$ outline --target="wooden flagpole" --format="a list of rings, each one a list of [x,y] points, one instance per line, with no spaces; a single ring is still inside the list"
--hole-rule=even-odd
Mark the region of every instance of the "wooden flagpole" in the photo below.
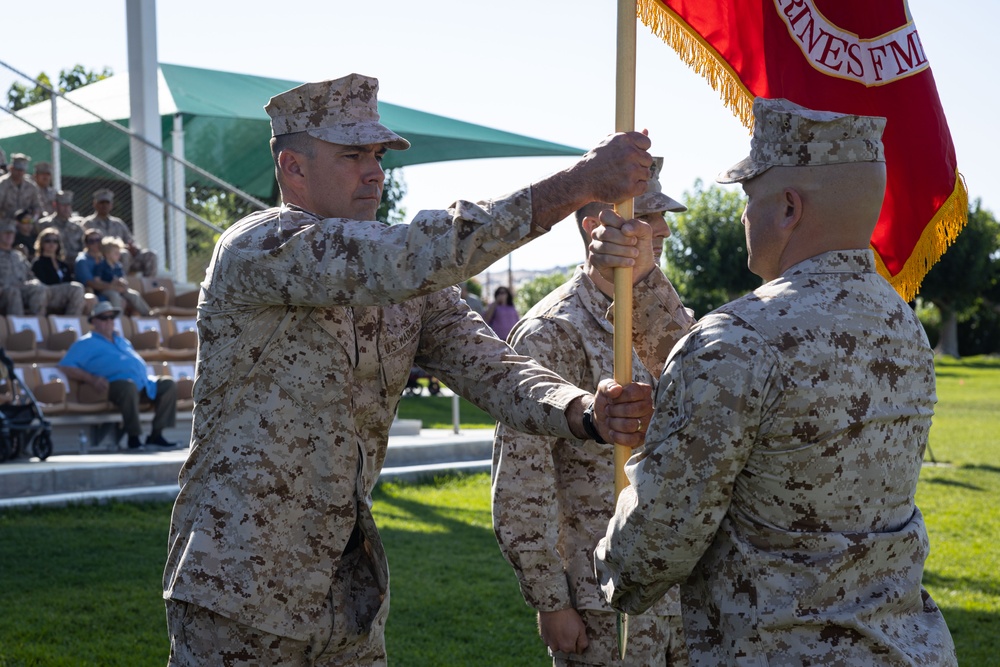
[[[618,0],[617,25],[615,131],[628,132],[634,130],[635,122],[636,21],[636,0]],[[614,273],[614,377],[617,384],[626,385],[632,381],[632,268],[615,268]],[[615,444],[614,451],[615,500],[629,484],[623,468],[631,453],[630,448]],[[624,660],[627,645],[628,627],[628,616],[619,612],[617,622],[619,655]],[[616,206],[616,212],[627,220],[633,218],[633,199],[628,200]]]

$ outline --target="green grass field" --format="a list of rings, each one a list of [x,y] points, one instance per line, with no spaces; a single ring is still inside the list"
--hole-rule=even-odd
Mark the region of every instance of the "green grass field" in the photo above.
[[[114,505],[1,512],[0,522],[0,667],[127,666],[163,665],[168,651],[160,586],[170,508],[168,504]],[[392,611],[386,632],[391,664],[405,667],[479,665],[519,667],[550,664],[534,628],[533,613],[522,603],[513,573],[500,554],[490,527],[488,475],[483,474],[420,485],[381,485],[375,495],[375,513],[388,551],[392,574]],[[939,465],[925,467],[917,497],[930,531],[931,549],[924,583],[942,608],[957,645],[960,665],[971,667],[997,665],[1000,654],[1000,565],[997,554],[1000,512],[1000,360],[981,358],[939,362],[939,401],[930,443]],[[417,419],[432,403],[417,403],[411,414]],[[447,405],[446,427],[450,424],[450,399],[439,399]]]

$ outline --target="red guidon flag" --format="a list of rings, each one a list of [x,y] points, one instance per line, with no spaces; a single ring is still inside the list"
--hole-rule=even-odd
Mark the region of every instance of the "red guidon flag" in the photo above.
[[[785,98],[812,109],[887,117],[884,139],[888,180],[885,201],[871,241],[880,272],[907,301],[914,298],[924,276],[962,229],[967,219],[968,195],[957,165],[954,147],[927,58],[905,0],[637,0],[639,17],[719,92],[727,105],[750,128],[753,97]]]

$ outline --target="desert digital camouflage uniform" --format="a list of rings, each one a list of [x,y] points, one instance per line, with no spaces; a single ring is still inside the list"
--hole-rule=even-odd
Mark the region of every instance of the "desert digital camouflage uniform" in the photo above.
[[[0,177],[0,220],[13,220],[15,212],[21,209],[30,209],[36,217],[42,209],[42,204],[38,187],[25,176],[20,184],[14,183],[9,174]]]
[[[48,227],[56,228],[59,232],[64,257],[71,267],[79,253],[84,249],[84,229],[81,225],[82,218],[75,215],[68,219],[61,216],[56,212],[41,219],[38,223],[39,232]]]
[[[39,193],[39,199],[41,206],[41,210],[36,214],[39,218],[53,214],[55,210],[55,201],[57,190],[54,186],[50,185],[45,187],[40,186],[36,183]]]
[[[48,292],[45,286],[33,276],[30,264],[20,251],[13,249],[8,250],[0,249],[0,313],[7,315],[21,315],[28,314],[32,315],[45,314]]]
[[[100,230],[104,237],[117,237],[130,246],[134,243],[134,238],[129,228],[123,220],[115,216],[100,217],[96,212],[84,218],[80,223],[82,230],[93,228]],[[127,248],[121,255],[121,263],[126,274],[137,272],[148,277],[157,276],[158,262],[156,254],[147,249],[140,249],[139,253],[133,256]]]
[[[631,617],[626,661],[618,662],[616,615],[604,598],[593,572],[592,553],[614,511],[614,465],[612,448],[592,441],[529,435],[498,425],[493,456],[493,525],[503,554],[515,569],[526,602],[539,611],[554,611],[571,607],[581,612],[587,626],[588,648],[581,654],[553,653],[555,664],[686,665],[678,594],[674,588],[653,604],[648,613]],[[511,332],[509,339],[516,352],[527,355],[581,388],[594,390],[602,379],[613,377],[613,325],[609,320],[610,301],[579,266],[573,277],[534,306]],[[655,269],[634,290],[633,319],[633,376],[636,381],[653,385],[671,348],[695,322],[683,307],[677,293],[661,271]]]
[[[563,409],[584,393],[500,342],[460,298],[456,285],[545,230],[533,224],[530,188],[479,206],[461,200],[447,211],[424,211],[409,225],[325,219],[291,205],[252,214],[227,230],[219,240],[200,298],[192,451],[180,474],[181,489],[171,521],[170,545],[164,578],[164,598],[195,604],[252,628],[301,642],[329,641],[324,664],[385,664],[384,627],[389,605],[389,580],[384,551],[370,512],[371,496],[385,457],[390,423],[414,361],[497,418],[522,430],[570,437]]]
[[[616,515],[597,551],[596,568],[613,606],[632,612],[644,610],[670,586],[681,582],[684,624],[692,665],[955,665],[954,646],[940,611],[920,584],[929,541],[914,495],[936,399],[933,356],[916,315],[876,271],[871,250],[825,252],[788,268],[781,277],[704,317],[672,353],[657,389],[654,415],[643,449],[626,468],[632,485],[621,495]]]

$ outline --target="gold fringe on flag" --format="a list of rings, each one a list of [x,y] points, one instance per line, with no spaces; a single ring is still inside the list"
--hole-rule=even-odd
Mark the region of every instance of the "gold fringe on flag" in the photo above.
[[[967,223],[968,209],[968,191],[963,176],[956,171],[955,187],[952,193],[936,212],[933,218],[925,227],[917,243],[903,267],[896,275],[891,275],[875,249],[875,255],[878,272],[887,279],[904,300],[911,301],[918,295],[921,282],[933,265],[937,263],[948,248],[954,241]]]
[[[689,67],[702,76],[720,96],[724,103],[745,126],[753,130],[752,106],[754,97],[723,58],[677,14],[656,0],[637,0],[637,16],[653,33],[669,45]],[[918,242],[898,274],[891,275],[877,251],[873,248],[879,273],[888,280],[905,301],[911,301],[917,296],[922,279],[954,241],[967,222],[968,194],[963,177],[956,171],[955,189],[924,229]]]
[[[654,34],[662,39],[679,55],[682,61],[703,77],[720,95],[724,103],[747,128],[752,129],[753,125],[752,107],[754,97],[742,83],[737,75],[712,46],[700,36],[677,14],[655,0],[637,0],[637,16]]]

